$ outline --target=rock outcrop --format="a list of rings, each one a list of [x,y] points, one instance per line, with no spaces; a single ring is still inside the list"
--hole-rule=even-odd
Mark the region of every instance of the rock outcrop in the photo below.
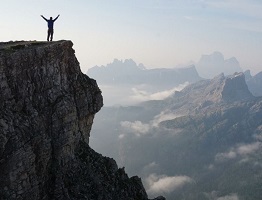
[[[255,98],[251,93],[246,85],[244,73],[240,72],[226,77],[223,73],[210,80],[203,80],[193,84],[189,85],[179,92],[175,92],[173,96],[168,98],[165,100],[167,105],[175,105],[173,109],[180,115],[191,114],[189,113],[197,112],[201,109],[210,109],[210,105],[216,105],[229,103],[241,101],[246,101],[251,100]]]
[[[222,97],[222,99],[226,101],[234,101],[251,99],[253,96],[249,90],[247,85],[245,81],[245,78],[244,73],[240,72],[242,73],[235,73],[234,75],[229,77],[225,79],[222,92],[221,91]]]
[[[88,145],[90,132],[95,113],[99,111],[103,104],[101,92],[95,81],[82,73],[74,53],[72,41],[60,41],[51,43],[43,42],[16,42],[0,43],[0,175],[0,199],[68,199],[119,200],[123,199],[138,200],[148,199],[140,178],[136,177],[129,178],[123,169],[118,169],[116,162],[112,158],[107,158],[93,151]]]

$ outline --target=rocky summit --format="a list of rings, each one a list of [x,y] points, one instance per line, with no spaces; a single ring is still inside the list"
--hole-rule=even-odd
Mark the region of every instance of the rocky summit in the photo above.
[[[118,169],[116,162],[112,159],[97,153],[89,147],[89,136],[94,117],[103,105],[101,92],[97,85],[96,81],[81,72],[79,64],[75,56],[71,41],[44,42],[30,41],[31,42],[23,41],[19,42],[12,42],[0,43],[0,181],[0,199],[24,199],[28,200],[47,199],[78,199],[101,200],[148,200],[147,195],[140,178],[136,177],[129,178],[123,168]],[[162,196],[156,199],[164,199]]]

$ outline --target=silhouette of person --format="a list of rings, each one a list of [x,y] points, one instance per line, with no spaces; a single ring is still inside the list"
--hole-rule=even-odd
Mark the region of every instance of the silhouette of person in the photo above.
[[[49,37],[51,42],[53,38],[54,28],[53,30],[54,23],[58,18],[60,15],[59,15],[53,20],[51,16],[49,20],[47,19],[42,15],[41,16],[46,22],[47,20],[48,26],[47,42],[48,40],[49,42]]]

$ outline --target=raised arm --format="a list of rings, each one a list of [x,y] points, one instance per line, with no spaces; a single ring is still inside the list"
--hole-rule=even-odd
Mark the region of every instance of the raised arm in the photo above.
[[[59,15],[52,21],[56,21],[60,15],[59,13]]]
[[[41,16],[44,20],[48,21],[42,14]]]

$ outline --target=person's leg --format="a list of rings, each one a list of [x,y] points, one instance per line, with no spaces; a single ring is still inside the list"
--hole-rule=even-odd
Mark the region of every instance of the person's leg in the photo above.
[[[50,32],[51,36],[51,40],[50,41],[54,40],[53,39],[53,35],[54,31],[52,29]]]
[[[47,40],[48,42],[49,40],[50,34],[50,32],[51,34],[50,29],[48,29]]]

